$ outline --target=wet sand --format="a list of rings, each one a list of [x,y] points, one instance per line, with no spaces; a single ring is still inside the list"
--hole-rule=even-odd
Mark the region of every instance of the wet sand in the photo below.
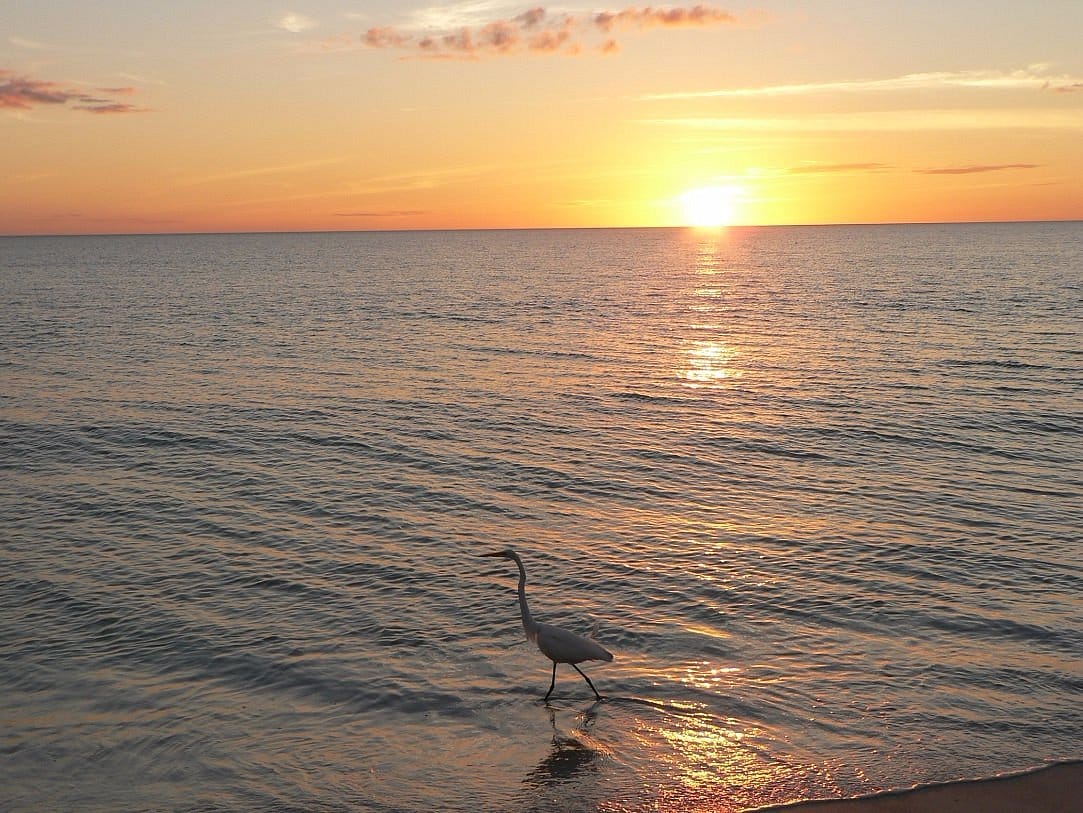
[[[819,800],[757,809],[757,813],[784,811],[788,813],[919,813],[1081,813],[1083,809],[1083,761],[1056,764],[1025,773],[1000,776],[994,778],[946,783],[846,800]]]

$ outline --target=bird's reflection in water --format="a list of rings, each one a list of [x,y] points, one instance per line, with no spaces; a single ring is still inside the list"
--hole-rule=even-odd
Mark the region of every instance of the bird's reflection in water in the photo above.
[[[552,745],[548,754],[523,780],[523,784],[534,787],[550,787],[582,778],[585,774],[598,772],[597,760],[604,753],[590,740],[589,731],[597,718],[597,708],[600,704],[596,702],[579,714],[576,726],[565,734],[557,728],[556,709],[548,704],[546,708],[553,731]]]

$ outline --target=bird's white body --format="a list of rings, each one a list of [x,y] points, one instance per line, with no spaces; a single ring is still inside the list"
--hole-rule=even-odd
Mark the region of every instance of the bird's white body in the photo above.
[[[508,550],[482,555],[512,559],[517,564],[519,571],[518,595],[524,631],[527,639],[536,644],[541,652],[553,662],[553,678],[548,692],[545,697],[547,700],[555,685],[556,664],[561,663],[570,664],[582,675],[598,699],[602,699],[590,679],[575,664],[591,660],[612,661],[614,656],[597,642],[559,627],[534,621],[529,610],[525,593],[526,573],[522,560],[514,550]]]
[[[613,661],[613,655],[595,641],[576,634],[562,628],[538,622],[535,626],[536,631],[533,638],[528,631],[527,637],[532,640],[543,654],[555,663],[574,664],[590,660]]]

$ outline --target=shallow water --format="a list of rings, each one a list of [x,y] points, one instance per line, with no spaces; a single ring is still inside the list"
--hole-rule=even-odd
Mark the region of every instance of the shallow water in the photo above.
[[[1078,756],[1083,736],[1083,584],[1079,530],[1083,525],[1083,225],[1065,224],[669,230],[36,238],[1,238],[0,530],[0,808],[6,810],[388,810],[717,811],[1012,770]],[[514,564],[474,555],[509,545],[525,558],[534,616],[599,638],[617,660],[582,665],[607,699],[599,704],[573,669],[562,665],[552,703],[542,704],[551,669],[519,628]]]

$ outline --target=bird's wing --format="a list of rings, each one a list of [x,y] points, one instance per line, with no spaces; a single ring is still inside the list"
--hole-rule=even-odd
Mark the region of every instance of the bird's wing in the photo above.
[[[595,641],[576,634],[559,627],[546,624],[538,624],[537,644],[542,653],[557,663],[577,663],[590,660],[612,661],[613,655]]]

